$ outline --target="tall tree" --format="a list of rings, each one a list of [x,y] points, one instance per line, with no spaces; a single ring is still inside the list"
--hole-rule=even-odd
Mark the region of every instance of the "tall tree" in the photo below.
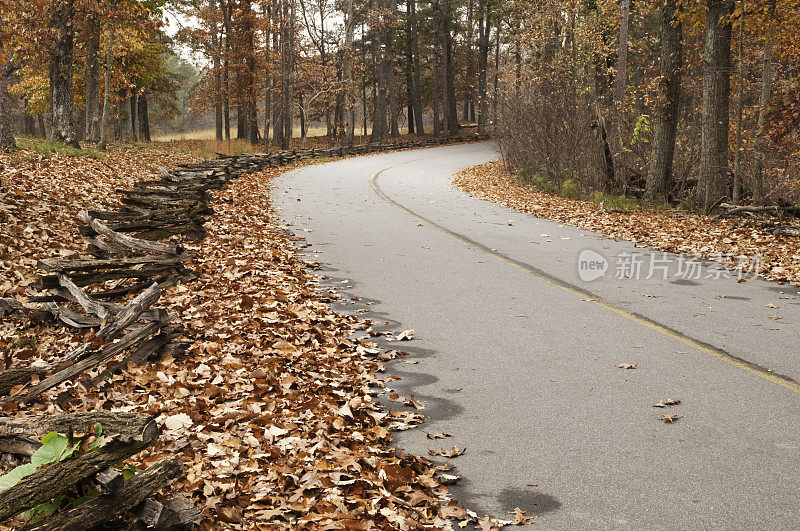
[[[113,60],[113,51],[115,36],[115,26],[112,22],[109,32],[105,62],[105,71],[104,92],[102,112],[102,117],[100,131],[100,142],[99,147],[104,150],[107,148],[108,140],[108,132],[110,116],[110,102],[111,84]]]
[[[443,103],[446,128],[449,135],[457,135],[459,127],[457,112],[457,105],[455,93],[455,74],[453,42],[453,37],[451,28],[453,15],[452,4],[452,0],[442,0],[444,9],[442,14],[443,22],[441,26],[442,30],[442,37],[444,44],[444,94]]]
[[[671,178],[679,113],[679,102],[682,61],[682,28],[677,0],[665,0],[661,6],[660,20],[661,29],[660,74],[658,98],[654,121],[652,148],[645,188],[645,198],[652,200],[659,194],[663,194]]]
[[[737,99],[736,108],[736,127],[734,151],[734,160],[732,202],[737,205],[740,202],[742,190],[742,149],[744,94],[744,48],[745,26],[745,4],[744,0],[740,0],[740,5],[738,47]]]
[[[4,44],[6,39],[4,34],[3,15],[3,3],[0,1],[0,148],[15,148],[16,146],[11,124],[11,102],[8,90],[10,76],[12,71],[12,67],[7,57]]]
[[[355,120],[355,89],[353,71],[355,18],[354,17],[354,0],[345,0],[345,47],[343,52],[342,65],[344,84],[344,110],[347,124],[343,144],[350,147],[354,142]]]
[[[371,142],[384,142],[387,137],[387,123],[386,119],[388,92],[388,58],[382,41],[385,34],[385,26],[387,22],[385,15],[386,5],[386,0],[375,0],[378,21],[377,27],[372,30],[372,45],[373,55],[377,63],[376,67],[377,73],[376,93],[373,99],[373,121]]]
[[[730,123],[729,108],[730,86],[732,16],[734,8],[734,0],[706,0],[707,8],[703,60],[703,78],[701,130],[701,166],[696,198],[699,204],[708,209],[727,196],[729,131]]]
[[[776,0],[770,0],[766,11],[767,21],[763,49],[761,86],[756,141],[756,157],[754,169],[754,195],[757,202],[762,204],[764,195],[764,188],[763,177],[765,162],[765,156],[764,149],[767,106],[772,96],[772,86],[773,70],[772,66],[774,51],[774,30],[776,6]]]
[[[488,119],[488,96],[487,79],[488,59],[490,44],[491,22],[488,0],[478,0],[478,88],[477,92],[478,108],[477,112],[478,130],[480,135],[485,136]]]
[[[87,12],[85,26],[85,93],[84,97],[85,107],[85,139],[95,143],[99,141],[100,113],[99,87],[100,81],[100,62],[99,58],[100,48],[101,28],[98,18],[98,14],[95,10],[90,8]]]
[[[412,78],[411,91],[412,105],[414,109],[415,130],[416,134],[424,134],[424,121],[422,101],[422,91],[419,41],[418,24],[416,10],[416,0],[407,0],[408,4],[407,8],[408,10],[410,37],[410,49],[412,56]]]
[[[211,26],[211,45],[213,76],[214,96],[215,136],[217,141],[223,141],[223,117],[221,57],[221,49],[217,21],[218,12],[216,0],[209,0],[209,6]]]
[[[54,36],[54,41],[51,54],[50,81],[52,139],[69,145],[78,146],[73,119],[73,88],[72,83],[73,75],[74,29],[74,0],[53,0],[52,12],[50,26]]]

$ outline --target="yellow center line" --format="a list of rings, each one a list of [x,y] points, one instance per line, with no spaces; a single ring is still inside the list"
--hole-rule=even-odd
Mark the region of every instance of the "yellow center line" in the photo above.
[[[568,283],[531,266],[508,257],[462,235],[445,228],[402,205],[385,194],[377,184],[377,179],[382,173],[403,165],[424,159],[414,159],[385,168],[371,175],[370,182],[373,189],[383,200],[420,221],[431,226],[446,235],[468,246],[572,294],[597,305],[622,317],[651,329],[665,336],[681,342],[702,352],[800,395],[800,383],[790,378],[772,372],[765,368],[732,355],[720,349],[687,336],[643,316],[633,313],[602,299],[591,293]]]

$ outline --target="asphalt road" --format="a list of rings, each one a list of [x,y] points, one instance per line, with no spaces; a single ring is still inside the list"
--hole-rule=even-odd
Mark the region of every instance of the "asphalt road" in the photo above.
[[[396,434],[402,448],[420,454],[442,446],[467,446],[466,454],[448,461],[463,479],[451,489],[453,497],[479,513],[503,518],[517,506],[537,516],[536,523],[543,528],[796,528],[800,527],[800,362],[800,288],[754,279],[741,283],[707,263],[699,264],[572,227],[528,216],[467,196],[449,184],[453,171],[498,158],[491,144],[470,144],[353,158],[294,171],[277,180],[273,196],[285,224],[308,240],[308,257],[326,263],[325,285],[360,301],[339,304],[340,311],[370,310],[364,314],[391,330],[415,329],[414,341],[384,345],[409,351],[411,356],[387,364],[390,372],[402,376],[394,388],[424,403],[429,421],[420,428]],[[682,404],[659,410],[652,405],[669,397],[680,399]],[[451,432],[452,439],[427,440],[425,432]],[[659,420],[666,413],[681,417],[670,425]],[[634,371],[616,368],[621,363],[638,364]],[[586,281],[606,263],[604,276]]]

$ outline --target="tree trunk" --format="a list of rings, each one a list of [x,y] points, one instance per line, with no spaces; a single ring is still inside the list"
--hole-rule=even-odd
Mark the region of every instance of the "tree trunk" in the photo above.
[[[132,141],[137,142],[139,141],[138,133],[138,98],[135,87],[130,97],[130,119],[131,125]]]
[[[148,102],[146,93],[144,93],[139,96],[138,101],[139,134],[141,141],[147,142],[151,142],[151,137],[149,123],[149,117]]]
[[[729,127],[730,123],[729,110],[731,56],[731,17],[734,7],[734,0],[706,0],[708,8],[706,21],[703,63],[703,93],[701,127],[702,132],[701,147],[701,169],[696,196],[697,202],[707,210],[727,195]]]
[[[73,119],[73,89],[72,84],[73,74],[74,0],[55,0],[53,6],[51,29],[55,36],[54,45],[52,49],[52,60],[49,72],[52,120],[52,131],[51,135],[53,140],[77,147],[78,145]]]
[[[272,0],[272,7],[273,19],[278,20],[279,25],[278,30],[273,33],[272,40],[272,45],[274,52],[280,56],[280,77],[276,75],[273,84],[275,99],[274,106],[272,110],[273,144],[279,147],[283,145],[283,135],[284,131],[283,116],[283,95],[281,83],[283,79],[284,49],[285,44],[283,38],[285,31],[284,26],[286,23],[283,7],[285,5],[278,0]]]
[[[265,3],[263,9],[263,15],[267,25],[265,32],[264,44],[265,52],[265,82],[264,119],[263,148],[265,152],[269,152],[270,134],[270,122],[272,101],[272,81],[270,71],[272,63],[271,54],[270,40],[272,32],[271,26],[272,22],[272,11],[269,3]]]
[[[650,200],[660,194],[664,194],[671,178],[679,111],[680,82],[682,63],[682,30],[678,8],[678,0],[666,0],[662,7],[661,18],[661,44],[659,96],[654,123],[652,148],[645,188],[645,197]]]
[[[225,52],[223,64],[224,97],[223,106],[223,118],[225,134],[225,140],[230,142],[231,138],[230,109],[230,58],[231,46],[230,42],[231,36],[231,3],[224,0],[220,0],[220,6],[223,12],[223,26],[225,38]]]
[[[488,109],[487,76],[489,45],[489,38],[491,27],[487,4],[489,0],[479,0],[478,43],[478,90],[477,94],[478,106],[477,114],[478,130],[479,135],[486,135]]]
[[[354,142],[355,120],[355,90],[352,65],[354,53],[353,47],[355,22],[354,17],[354,4],[353,0],[346,0],[345,9],[345,46],[342,66],[344,83],[344,101],[343,106],[347,124],[347,127],[343,145],[348,146],[352,146]]]
[[[745,18],[745,4],[744,0],[740,0],[740,9],[738,55],[737,95],[736,116],[736,126],[734,156],[734,168],[732,198],[732,204],[739,204],[741,199],[742,179],[741,171],[742,145],[743,112],[744,88],[744,40]]]
[[[453,38],[451,30],[452,6],[452,0],[443,0],[444,11],[443,14],[442,35],[444,42],[444,63],[445,68],[444,73],[444,101],[443,99],[445,121],[448,134],[454,137],[458,132],[459,126],[457,112],[457,104],[455,94],[455,77],[453,53]]]
[[[117,108],[118,117],[117,140],[124,142],[129,140],[129,134],[131,127],[130,114],[128,104],[128,98],[123,88],[119,92]]]
[[[215,0],[209,0],[209,8],[211,12],[211,31],[213,62],[212,64],[215,99],[214,103],[215,119],[215,137],[218,142],[223,141],[223,114],[222,93],[221,64],[221,49],[217,26],[217,5]]]
[[[469,0],[467,14],[467,29],[466,54],[466,78],[464,88],[463,117],[464,121],[471,121],[472,116],[474,83],[475,83],[474,50],[473,44],[474,40],[474,0]]]
[[[111,71],[113,60],[113,49],[115,33],[115,28],[112,23],[109,33],[106,55],[105,66],[105,71],[104,94],[103,102],[102,121],[100,131],[100,142],[99,147],[103,150],[107,149],[108,139],[108,130],[110,114]]]
[[[295,29],[296,11],[295,0],[286,0],[287,5],[284,6],[284,15],[285,21],[284,28],[284,32],[281,39],[284,45],[283,52],[284,60],[282,66],[282,85],[283,99],[282,108],[283,126],[282,149],[286,150],[291,149],[291,144],[293,133],[293,123],[291,110],[292,88],[294,63]]]
[[[772,0],[770,4],[769,17],[769,24],[766,32],[762,64],[762,70],[761,91],[759,105],[758,124],[756,142],[756,157],[754,171],[754,195],[758,204],[762,204],[764,196],[763,174],[765,163],[765,156],[764,147],[767,104],[772,96],[772,77],[773,47],[773,28],[776,5],[776,1]]]
[[[377,62],[377,88],[373,103],[373,125],[372,129],[371,142],[375,142],[380,143],[385,141],[387,136],[387,128],[386,115],[387,111],[388,81],[387,77],[389,68],[387,54],[383,51],[382,40],[383,25],[387,23],[385,17],[381,16],[381,27],[377,28],[373,31],[372,40],[373,54]],[[385,9],[386,5],[385,0],[380,1],[380,8]]]
[[[15,141],[11,124],[11,99],[8,91],[9,79],[11,69],[7,63],[0,66],[0,148],[11,149],[16,148]],[[4,44],[5,38],[3,30],[3,20],[2,5],[0,5],[0,58],[5,58],[5,53]]]
[[[624,147],[626,134],[625,125],[625,96],[627,87],[630,7],[631,0],[622,0],[621,7],[618,52],[616,75],[614,81],[614,112],[613,119],[615,152],[617,161],[617,177],[621,179],[621,184],[624,190],[627,183],[627,179]]]
[[[395,27],[395,18],[397,15],[397,0],[389,0],[389,17],[386,29],[385,48],[386,62],[385,60],[387,89],[388,95],[388,105],[390,128],[390,134],[393,139],[399,137],[398,117],[397,90],[394,71],[395,63],[394,43]]]
[[[416,13],[416,0],[407,0],[410,23],[411,45],[411,50],[413,62],[412,66],[413,70],[412,97],[414,111],[415,127],[415,132],[420,135],[424,134],[424,119],[422,101],[422,97],[421,76],[418,28]]]
[[[87,26],[85,72],[85,106],[86,110],[85,129],[86,140],[97,143],[99,139],[100,104],[99,99],[99,84],[100,66],[99,57],[101,29],[95,13],[88,13],[87,18]]]

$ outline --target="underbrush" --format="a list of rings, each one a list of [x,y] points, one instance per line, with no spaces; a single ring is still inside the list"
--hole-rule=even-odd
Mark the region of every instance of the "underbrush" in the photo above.
[[[55,154],[70,157],[78,157],[85,156],[95,159],[100,159],[105,156],[102,151],[94,147],[84,147],[78,148],[58,142],[31,137],[22,136],[17,139],[18,148],[25,150],[41,155],[45,160]]]

